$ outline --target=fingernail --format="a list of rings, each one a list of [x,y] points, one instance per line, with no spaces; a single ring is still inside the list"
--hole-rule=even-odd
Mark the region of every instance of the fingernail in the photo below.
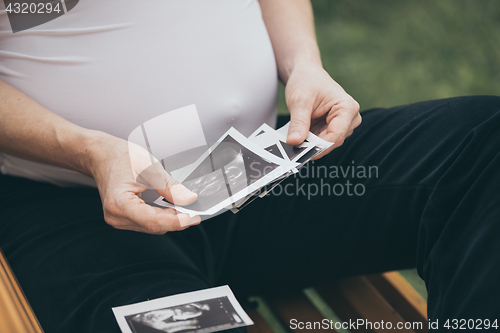
[[[188,214],[178,214],[179,220],[181,227],[184,227],[197,224],[201,222],[201,218],[198,215],[191,217],[190,218]]]
[[[288,139],[292,140],[296,140],[300,139],[301,136],[299,132],[293,132],[288,135]]]
[[[195,193],[191,191],[186,188],[184,188],[180,194],[180,196],[184,199],[188,199],[192,198],[195,194]]]

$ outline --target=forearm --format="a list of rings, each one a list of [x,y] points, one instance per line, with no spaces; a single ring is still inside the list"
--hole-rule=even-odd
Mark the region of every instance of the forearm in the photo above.
[[[315,35],[313,14],[311,4],[309,0],[259,0],[262,10],[263,18],[270,36],[277,61],[279,75],[282,81],[286,84],[295,67],[300,66],[300,64],[317,64],[321,66],[321,61]]]
[[[0,151],[15,156],[38,162],[60,166],[86,174],[90,176],[90,167],[88,158],[89,148],[106,134],[101,132],[85,129],[66,120],[45,108],[15,88],[0,80]]]

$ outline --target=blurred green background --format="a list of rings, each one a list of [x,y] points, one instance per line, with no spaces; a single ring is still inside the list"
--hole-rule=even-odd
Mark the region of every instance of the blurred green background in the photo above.
[[[389,107],[424,100],[474,94],[500,94],[500,0],[376,0],[312,0],[316,22],[316,32],[324,67],[343,88],[360,103],[362,111],[373,107]],[[282,115],[287,112],[282,85],[280,90],[279,111]]]

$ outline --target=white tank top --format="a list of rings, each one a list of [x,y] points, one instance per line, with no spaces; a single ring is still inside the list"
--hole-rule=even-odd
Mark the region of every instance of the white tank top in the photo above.
[[[264,122],[274,125],[276,115],[277,93],[277,73],[274,55],[257,0],[160,0],[138,1],[110,0],[81,0],[72,10],[54,20],[28,30],[12,33],[3,3],[0,1],[0,78],[23,92],[53,112],[82,127],[99,130],[126,139],[132,131],[143,123],[168,111],[195,104],[208,145],[213,143],[232,126],[247,136]],[[92,179],[73,171],[28,161],[0,153],[0,169],[3,174],[14,175],[65,186],[94,184]]]

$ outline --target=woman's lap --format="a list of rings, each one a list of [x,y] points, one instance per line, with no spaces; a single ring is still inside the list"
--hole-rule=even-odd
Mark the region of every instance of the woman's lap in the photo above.
[[[97,191],[93,189],[64,189],[6,177],[0,178],[2,189],[7,178],[11,187],[0,202],[0,243],[46,332],[81,331],[118,332],[111,307],[227,283],[240,296],[251,294],[299,288],[344,276],[418,266],[420,274],[425,276],[428,288],[436,293],[452,278],[457,278],[458,266],[469,261],[456,261],[446,266],[455,273],[443,274],[435,265],[443,265],[442,258],[449,258],[446,251],[461,251],[453,241],[458,234],[450,226],[462,227],[479,238],[498,231],[488,222],[499,215],[490,207],[497,198],[489,182],[498,180],[499,150],[499,98],[476,97],[426,102],[397,108],[364,112],[364,122],[351,138],[328,156],[309,165],[310,176],[290,178],[284,184],[289,194],[273,195],[257,200],[237,214],[226,213],[181,232],[158,236],[116,230],[105,224]],[[469,216],[473,221],[484,219],[473,202],[485,195],[488,224],[476,235],[464,225],[466,220],[455,216]],[[479,249],[465,246],[469,251],[462,256],[471,260],[485,254]],[[440,308],[448,303],[431,299],[430,310],[442,315]],[[327,166],[328,177],[311,176],[312,168],[323,174]],[[342,175],[351,166],[356,166],[356,174]],[[366,177],[362,178],[358,167],[365,167]],[[332,166],[336,166],[340,178],[334,177]],[[451,284],[452,291],[460,286]],[[487,257],[492,262],[499,257]],[[349,196],[347,181],[351,183]]]

